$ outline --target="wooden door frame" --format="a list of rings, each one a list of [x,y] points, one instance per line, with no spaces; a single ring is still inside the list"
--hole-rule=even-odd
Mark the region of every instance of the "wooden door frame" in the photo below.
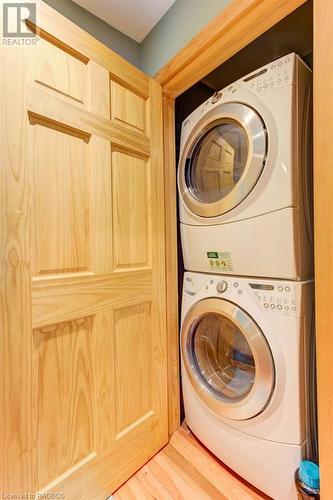
[[[169,433],[178,427],[180,417],[179,406],[178,302],[177,261],[175,257],[177,253],[177,218],[176,211],[177,189],[176,181],[174,105],[175,98],[289,14],[308,0],[235,0],[219,14],[154,76],[162,86],[164,98],[164,152],[167,248],[166,257],[168,304],[169,378]],[[333,435],[331,422],[333,421],[333,397],[330,397],[333,374],[333,335],[329,335],[333,322],[332,292],[333,274],[333,257],[331,253],[333,246],[333,169],[327,168],[327,159],[330,152],[333,156],[333,146],[330,127],[323,127],[322,123],[333,123],[333,60],[331,19],[333,18],[333,0],[314,0],[314,11],[314,202],[315,226],[316,329],[318,394],[320,466],[321,470],[321,498],[328,499],[333,497]]]

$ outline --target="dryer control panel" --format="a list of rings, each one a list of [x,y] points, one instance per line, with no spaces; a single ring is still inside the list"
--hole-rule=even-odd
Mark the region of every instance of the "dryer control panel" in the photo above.
[[[264,313],[268,314],[293,316],[298,317],[303,316],[308,306],[308,300],[309,294],[305,294],[304,290],[312,287],[312,282],[298,282],[278,280],[239,277],[208,275],[190,272],[186,272],[184,276],[183,295],[183,301],[190,302],[195,302],[210,297],[217,297],[231,301],[247,310],[257,307]]]
[[[267,65],[239,80],[236,83],[246,88],[257,95],[261,95],[265,93],[287,85],[295,83],[296,73],[296,59],[299,57],[293,53],[274,61]]]

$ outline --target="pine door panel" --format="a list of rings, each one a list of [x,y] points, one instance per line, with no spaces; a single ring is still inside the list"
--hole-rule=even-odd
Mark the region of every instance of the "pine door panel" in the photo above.
[[[152,406],[151,388],[153,383],[152,376],[152,365],[147,366],[146,361],[152,359],[152,347],[153,349],[151,318],[151,303],[145,303],[126,308],[117,309],[114,316],[115,334],[115,371],[116,393],[116,440],[120,439],[146,419],[150,418],[153,414],[151,410]]]
[[[140,95],[131,88],[127,88],[123,85],[115,81],[111,80],[110,84],[111,86],[111,114],[112,120],[116,121],[137,132],[147,135],[148,129],[148,119],[147,115],[148,111],[148,99],[144,96]]]
[[[87,458],[94,453],[93,428],[92,413],[94,394],[93,388],[92,339],[93,317],[86,317],[69,322],[48,326],[34,331],[34,338],[37,352],[38,388],[37,441],[38,483],[43,487]]]
[[[41,38],[39,46],[39,53],[37,58],[35,80],[36,82],[79,102],[85,104],[87,93],[87,64],[76,57],[67,53],[63,50]]]
[[[32,195],[34,210],[33,226],[35,233],[35,258],[33,263],[36,275],[68,272],[87,271],[91,269],[90,256],[91,226],[90,215],[89,170],[89,145],[79,138],[68,134],[66,128],[55,130],[38,123],[32,127],[30,140],[32,145],[31,166],[33,181]]]
[[[145,159],[121,152],[113,151],[112,156],[112,175],[113,221],[114,262],[115,270],[125,270],[129,268],[145,268],[150,267],[151,259],[151,187],[150,162]]]
[[[1,319],[3,327],[0,350],[4,355],[1,369],[5,385],[1,393],[3,406],[15,409],[15,433],[10,410],[4,414],[0,461],[0,491],[14,493],[64,493],[67,499],[105,499],[167,442],[167,384],[165,306],[164,226],[161,87],[42,3],[38,1],[38,26],[28,25],[40,36],[36,46],[20,46],[13,50],[2,47],[4,62],[1,78],[7,90],[3,111],[11,98],[12,112],[6,113],[7,128],[3,140],[7,160],[1,173],[0,186],[6,208],[2,211],[1,256],[2,286]],[[10,364],[17,358],[16,373]],[[12,152],[19,149],[22,153],[16,157]]]
[[[68,100],[87,107],[88,103],[89,81],[90,79],[88,63],[90,59],[44,30],[40,29],[36,26],[27,23],[30,28],[39,35],[39,41],[34,50],[34,61],[30,64],[29,73],[29,80],[39,86],[43,87],[53,93],[58,94]]]

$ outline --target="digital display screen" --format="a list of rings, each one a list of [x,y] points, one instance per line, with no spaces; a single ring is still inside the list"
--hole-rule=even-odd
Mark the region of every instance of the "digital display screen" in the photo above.
[[[256,73],[251,75],[243,80],[245,82],[247,82],[253,79],[266,73],[267,71],[266,67],[265,69],[261,70]]]
[[[251,283],[249,284],[252,289],[263,290],[272,291],[274,290],[274,286],[273,285],[263,284],[257,284]]]
[[[210,259],[218,259],[219,257],[219,256],[218,252],[207,252],[207,257]]]

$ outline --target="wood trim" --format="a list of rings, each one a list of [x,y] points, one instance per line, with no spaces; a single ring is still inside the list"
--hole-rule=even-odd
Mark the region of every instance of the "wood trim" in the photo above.
[[[169,425],[169,437],[180,427],[180,388],[179,365],[179,334],[178,311],[178,264],[177,253],[177,210],[175,193],[177,192],[175,156],[174,127],[175,127],[174,100],[164,96],[163,99],[163,124],[164,144],[169,146],[164,146],[164,174],[165,196],[165,212],[167,216],[165,223],[166,255],[166,266],[167,314],[168,358],[168,403]]]
[[[305,2],[307,0],[235,0],[223,10],[197,35],[161,69],[155,75],[155,79],[161,83],[164,93],[171,97],[175,98],[251,42]]]
[[[69,126],[55,120],[49,118],[30,111],[28,111],[29,122],[33,125],[41,125],[47,127],[83,140],[84,142],[89,143],[91,136],[92,135],[74,127]]]
[[[332,0],[315,0],[314,5],[314,209],[315,231],[315,269],[316,291],[316,321],[317,367],[318,413],[319,440],[319,449],[321,498],[326,499],[333,498],[333,432],[332,428],[333,414],[332,382],[333,378],[333,365],[332,361],[333,345],[332,327],[333,323],[332,294],[333,272],[333,260],[332,256],[333,240],[333,203],[332,199],[333,185],[333,172],[331,165],[333,154],[333,148],[331,128],[333,121],[333,84],[332,80],[333,70],[332,30],[333,4]]]
[[[154,236],[153,259],[152,268],[157,267],[153,273],[152,296],[159,296],[159,300],[155,305],[159,310],[158,323],[153,324],[153,331],[166,333],[167,303],[168,292],[167,287],[165,267],[166,256],[165,225],[167,218],[165,205],[163,181],[159,183],[159,180],[163,174],[163,122],[162,93],[161,86],[151,78],[150,83],[150,104],[149,108],[151,129],[150,133],[152,141],[151,148],[151,167],[152,185],[155,191],[151,195],[154,200],[154,208],[160,216],[152,216],[152,232]],[[160,397],[161,401],[161,412],[159,416],[160,435],[162,440],[159,444],[158,450],[164,444],[168,443],[168,416],[167,409],[169,388],[168,387],[166,393],[156,394],[156,398]],[[168,356],[169,358],[167,335],[164,335],[160,346],[161,350],[159,355],[163,358],[163,365],[166,369],[164,373],[164,382],[167,387],[168,381]],[[156,377],[160,378],[161,374],[155,373]],[[159,387],[156,385],[155,390],[159,391]]]

